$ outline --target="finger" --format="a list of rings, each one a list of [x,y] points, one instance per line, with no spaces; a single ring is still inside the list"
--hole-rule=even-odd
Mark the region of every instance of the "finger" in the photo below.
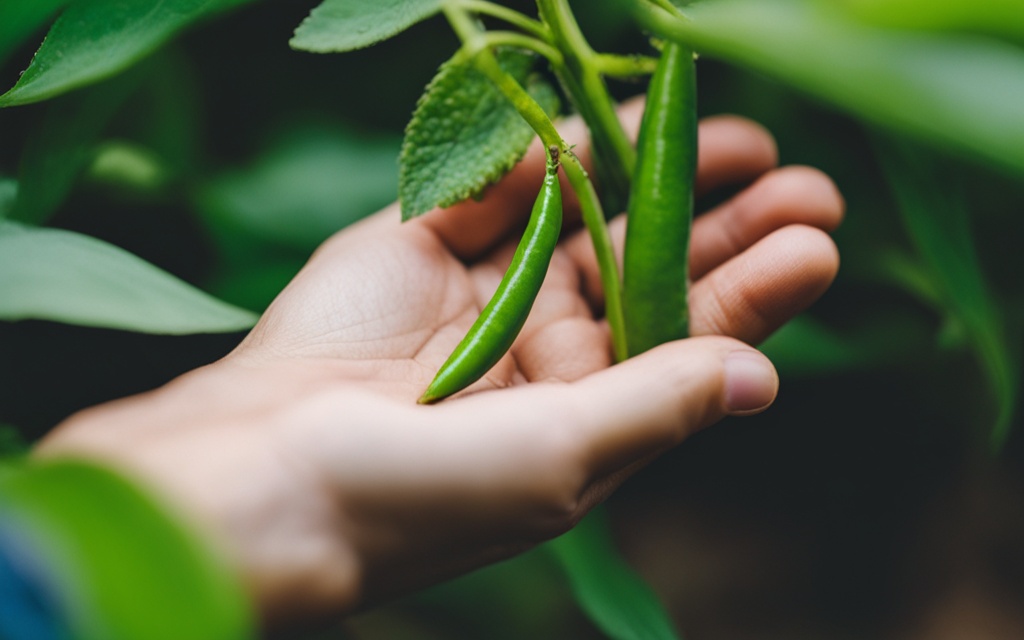
[[[695,220],[691,239],[690,262],[691,279],[697,280],[716,267],[747,249],[772,232],[790,225],[805,225],[828,231],[833,230],[841,223],[846,205],[834,184],[826,175],[810,167],[793,166],[775,170],[765,175],[752,186],[721,206]],[[579,269],[583,292],[594,309],[599,309],[604,301],[598,269],[589,237],[585,232],[579,232],[565,242],[565,249]],[[623,215],[609,223],[614,245],[621,250],[627,222]]]
[[[724,186],[749,182],[775,167],[778,162],[778,152],[774,138],[764,127],[748,119],[732,115],[720,115],[706,118],[700,122],[698,133],[698,163],[696,179],[696,190],[698,195]]]
[[[477,257],[500,242],[513,229],[521,225],[543,180],[545,161],[544,147],[536,140],[520,164],[496,185],[489,188],[481,202],[469,200],[444,210],[436,210],[424,215],[420,222],[429,227],[456,256],[466,260]],[[700,126],[697,183],[700,191],[707,191],[723,185],[750,181],[777,164],[777,149],[773,138],[763,127],[749,120],[735,116],[717,116],[706,119]],[[575,116],[559,123],[559,130],[564,140],[574,147],[574,151],[589,170],[591,165],[589,140],[584,123]],[[628,135],[635,139],[643,109],[643,99],[633,99],[620,106],[619,115]],[[578,202],[562,176],[562,185],[566,224],[570,226],[579,221]]]
[[[838,252],[830,237],[820,229],[799,225],[790,225],[771,234],[697,281],[690,290],[691,328],[693,335],[729,335],[751,344],[758,343],[787,321],[809,306],[829,287],[839,267]]]
[[[727,114],[707,117],[700,121],[698,131],[698,160],[696,183],[698,195],[724,186],[749,182],[776,166],[778,162],[778,151],[774,138],[769,131],[759,124],[746,118]],[[633,141],[637,139],[645,100],[641,97],[626,102],[619,109],[620,118],[627,133]]]
[[[829,232],[838,227],[844,215],[845,205],[842,197],[831,179],[817,169],[803,166],[790,166],[768,173],[742,193],[695,220],[691,239],[690,274],[692,279],[697,280],[716,267],[755,244],[759,240],[774,231],[793,224],[809,225]]]
[[[761,354],[737,341],[715,336],[669,343],[570,384],[533,384],[471,395],[434,407],[430,414],[442,427],[424,432],[431,436],[415,444],[418,460],[467,460],[471,465],[438,467],[441,476],[451,476],[452,486],[474,490],[460,503],[473,508],[474,517],[499,521],[506,535],[511,531],[535,542],[568,530],[585,511],[645,461],[728,414],[745,415],[761,411],[773,401],[779,384],[773,367]]]
[[[468,411],[468,401],[488,402],[488,414],[494,417],[490,428],[500,433],[509,429],[530,438],[535,454],[530,466],[551,485],[560,484],[551,476],[554,469],[568,478],[583,479],[582,492],[590,481],[606,477],[677,444],[691,434],[728,415],[745,415],[763,410],[775,399],[779,378],[768,360],[750,347],[728,338],[708,337],[670,343],[566,385],[533,385],[466,398]]]

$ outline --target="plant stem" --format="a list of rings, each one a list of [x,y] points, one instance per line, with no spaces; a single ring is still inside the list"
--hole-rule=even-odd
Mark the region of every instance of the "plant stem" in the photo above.
[[[544,24],[510,8],[484,0],[456,0],[454,3],[457,7],[473,13],[490,16],[504,21],[548,43],[552,42],[552,36],[550,31]]]
[[[537,0],[539,15],[552,34],[555,46],[561,51],[565,61],[563,65],[553,65],[555,74],[590,129],[597,172],[606,192],[606,202],[614,214],[624,208],[627,201],[630,181],[635,164],[636,153],[619,120],[612,100],[599,70],[598,56],[584,38],[566,0]]]
[[[508,46],[530,50],[539,54],[545,58],[553,65],[562,64],[563,58],[561,52],[545,42],[533,37],[516,32],[508,31],[487,31],[482,36],[486,47]]]
[[[601,74],[608,77],[625,78],[633,78],[652,74],[657,64],[657,58],[647,56],[637,55],[597,54],[593,57],[594,65]]]
[[[614,353],[617,360],[624,360],[627,354],[621,295],[621,281],[610,236],[601,203],[585,169],[542,108],[517,81],[501,68],[497,60],[486,45],[486,34],[475,25],[465,12],[453,7],[445,7],[444,11],[455,32],[463,42],[463,50],[472,60],[476,68],[491,80],[538,135],[545,147],[555,146],[562,151],[562,166],[570,185],[578,199],[583,219],[592,241],[605,295],[605,311],[611,334]]]

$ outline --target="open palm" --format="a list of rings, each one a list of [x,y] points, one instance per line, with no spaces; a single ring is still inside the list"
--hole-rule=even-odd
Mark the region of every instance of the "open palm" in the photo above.
[[[588,236],[572,226],[579,217],[566,191],[566,231],[529,319],[511,351],[481,382],[433,407],[414,403],[490,297],[509,261],[545,170],[539,148],[485,197],[402,224],[394,206],[340,233],[322,246],[236,350],[218,362],[187,374],[155,391],[80,412],[46,438],[36,454],[94,457],[122,470],[165,498],[225,552],[268,621],[345,612],[512,555],[566,530],[638,468],[691,433],[727,415],[753,414],[771,404],[779,384],[770,363],[750,347],[820,296],[839,266],[836,249],[825,232],[839,224],[844,204],[829,179],[808,168],[775,169],[775,144],[765,130],[745,120],[725,116],[702,124],[698,181],[704,192],[728,185],[751,185],[697,220],[692,237],[691,339],[669,343],[613,367],[597,270]],[[640,104],[626,106],[623,121],[637,125]],[[584,137],[578,125],[569,123],[563,136],[571,142]],[[612,223],[612,235],[622,246],[623,216]]]
[[[415,400],[462,337],[492,294],[510,260],[544,172],[543,152],[535,146],[523,163],[480,202],[468,202],[400,225],[397,204],[327,242],[271,308],[240,351],[267,346],[284,358],[304,357],[343,362],[353,377],[401,399]],[[753,182],[753,186],[698,220],[693,234],[691,272],[695,280],[691,297],[694,335],[725,335],[755,344],[818,297],[830,283],[838,263],[834,247],[823,231],[839,225],[843,203],[828,178],[812,169],[796,167],[773,171],[776,160],[773,140],[760,127],[738,118],[722,117],[702,124],[698,191]],[[535,381],[572,381],[611,365],[608,329],[600,319],[603,302],[597,269],[586,231],[569,229],[553,258],[549,272],[529,320],[510,353],[469,392]],[[573,197],[565,187],[568,225],[579,218]],[[621,246],[625,216],[618,217],[612,227],[617,246]],[[627,107],[626,122],[635,122],[637,105]],[[566,139],[582,135],[578,126],[569,125]]]

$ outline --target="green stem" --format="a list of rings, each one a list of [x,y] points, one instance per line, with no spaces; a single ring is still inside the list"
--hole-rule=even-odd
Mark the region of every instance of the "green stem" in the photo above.
[[[555,74],[590,129],[597,173],[606,191],[606,201],[615,213],[623,209],[628,199],[629,186],[636,159],[636,153],[618,118],[614,104],[599,70],[598,57],[584,37],[566,0],[537,0],[539,15],[552,33],[555,46],[561,51],[565,61],[564,65],[553,65]]]
[[[605,312],[610,331],[615,361],[624,361],[628,356],[622,298],[622,286],[611,238],[601,204],[593,185],[578,158],[570,151],[563,154],[562,167],[579,201],[582,217],[592,241],[599,268],[599,272],[605,297]]]
[[[550,45],[533,37],[516,32],[506,31],[487,31],[482,35],[484,46],[490,48],[501,46],[507,46],[530,50],[539,54],[545,58],[553,65],[562,64],[563,58],[562,53]]]
[[[484,0],[457,0],[453,4],[457,7],[473,13],[490,16],[504,21],[548,43],[552,43],[552,34],[544,24],[512,9]]]
[[[633,78],[652,74],[657,64],[657,58],[647,56],[635,55],[601,54],[596,54],[593,59],[596,68],[603,76],[619,78]]]
[[[583,219],[591,238],[599,268],[600,276],[605,295],[605,313],[609,324],[616,360],[624,360],[627,354],[621,295],[621,281],[609,232],[601,203],[584,168],[542,108],[517,81],[501,68],[496,58],[486,46],[485,34],[473,23],[465,12],[453,7],[445,7],[444,11],[453,29],[463,42],[463,50],[473,61],[477,69],[491,80],[538,135],[545,147],[555,146],[562,151],[562,166],[570,185],[578,199]]]

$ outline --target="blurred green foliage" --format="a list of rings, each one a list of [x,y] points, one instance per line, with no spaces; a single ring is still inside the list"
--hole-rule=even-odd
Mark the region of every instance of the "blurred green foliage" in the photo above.
[[[984,575],[1001,594],[1022,595],[1021,529],[990,514],[1020,514],[1022,450],[1019,434],[1020,327],[1024,325],[1024,215],[1024,28],[1017,0],[967,2],[915,0],[708,0],[685,9],[692,23],[674,23],[655,11],[644,14],[648,28],[698,44],[701,114],[736,112],[765,123],[779,139],[782,161],[819,166],[835,179],[848,202],[848,220],[835,236],[844,260],[839,281],[818,305],[765,343],[785,382],[777,408],[759,419],[702,433],[635,479],[609,510],[620,538],[682,627],[694,637],[884,637],[929,600],[940,581],[931,570],[970,545],[1003,551]],[[37,245],[0,251],[0,309],[28,282],[61,304],[33,317],[81,322],[74,309],[100,300],[95,287],[30,280],[73,261],[77,245],[108,254],[120,247],[149,261],[133,284],[146,290],[145,277],[175,278],[175,290],[209,293],[254,312],[266,307],[323,238],[395,199],[399,135],[423,87],[457,44],[442,20],[431,19],[374,48],[332,57],[290,51],[292,33],[316,2],[160,2],[169,12],[138,12],[139,2],[17,0],[0,4],[0,86],[12,89],[0,102],[26,105],[0,111],[0,212],[23,237],[76,239],[56,250]],[[32,321],[0,324],[0,419],[23,427],[0,427],[0,451],[19,450],[62,415],[125,392],[138,391],[225,353],[235,338],[176,337],[172,347],[153,338]],[[550,554],[529,554],[353,621],[359,637],[602,637],[571,605],[570,586]],[[600,51],[644,51],[646,38],[617,11],[596,11],[576,1],[584,28]],[[166,308],[135,297],[132,312],[111,306],[107,328],[151,330]],[[233,330],[251,321],[218,324],[180,301],[192,331]],[[640,83],[614,82],[619,98],[643,91]],[[85,278],[97,262],[85,255],[73,275]],[[48,26],[65,4],[69,6],[39,50]],[[987,456],[989,438],[1004,451],[997,460]],[[729,573],[733,554],[743,557],[743,570]],[[720,192],[706,197],[704,209],[729,196]],[[960,494],[986,505],[979,516]],[[507,3],[530,12],[531,1]],[[960,519],[979,529],[956,529]],[[737,538],[746,529],[757,542]]]

